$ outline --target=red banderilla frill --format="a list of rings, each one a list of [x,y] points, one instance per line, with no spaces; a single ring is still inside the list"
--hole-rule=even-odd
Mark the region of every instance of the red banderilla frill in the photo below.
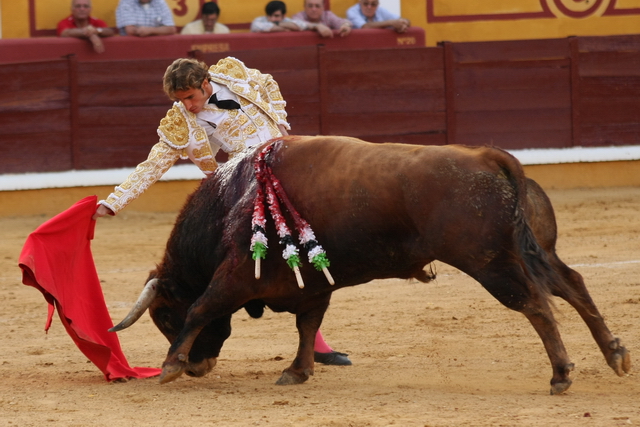
[[[266,257],[266,252],[268,247],[265,228],[266,224],[264,209],[264,202],[265,196],[272,217],[275,223],[277,233],[280,238],[280,243],[285,246],[282,255],[295,274],[299,288],[303,288],[304,284],[299,269],[301,263],[298,249],[295,245],[288,226],[280,208],[280,203],[284,204],[293,218],[300,242],[308,252],[308,259],[318,271],[322,271],[331,285],[336,284],[328,270],[330,263],[323,248],[319,245],[309,224],[300,215],[290,202],[280,182],[274,175],[266,160],[267,157],[277,143],[282,141],[278,140],[266,146],[257,157],[254,166],[257,182],[257,190],[252,219],[252,229],[253,233],[251,243],[252,256],[256,263],[255,274],[256,278],[260,279],[260,259]]]

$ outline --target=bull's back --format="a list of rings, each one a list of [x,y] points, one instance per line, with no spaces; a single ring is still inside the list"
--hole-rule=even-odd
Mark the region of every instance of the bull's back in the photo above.
[[[426,208],[481,205],[488,203],[487,198],[495,198],[497,189],[501,198],[510,196],[510,185],[504,172],[506,162],[514,162],[507,153],[492,148],[455,146],[423,146],[391,143],[375,144],[348,137],[291,137],[286,139],[281,150],[272,163],[274,172],[300,208],[311,211],[315,206],[307,205],[321,203],[322,208],[331,212],[369,213],[379,211],[398,214],[421,207]]]
[[[468,239],[470,246],[486,232],[486,224],[500,222],[507,224],[512,215],[516,201],[516,192],[505,169],[509,168],[514,159],[500,150],[457,146],[422,146],[399,144],[373,144],[347,137],[288,137],[272,161],[273,170],[298,210],[330,245],[352,256],[356,247],[361,248],[364,262],[368,262],[368,251],[382,250],[387,252],[390,263],[399,261],[393,259],[393,254],[415,253],[425,257],[447,258],[447,243],[454,239],[459,242]],[[372,258],[380,259],[379,254],[371,254]]]

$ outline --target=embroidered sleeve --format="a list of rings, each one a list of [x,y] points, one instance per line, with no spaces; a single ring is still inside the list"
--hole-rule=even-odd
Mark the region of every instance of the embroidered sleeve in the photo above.
[[[251,79],[260,83],[254,87],[260,94],[260,98],[266,101],[270,105],[270,109],[274,112],[277,117],[277,124],[282,125],[288,130],[292,129],[287,121],[286,103],[280,91],[278,83],[273,78],[270,74],[264,74],[255,69],[250,69]]]
[[[114,192],[109,195],[106,200],[98,202],[116,213],[117,213],[134,200],[139,197],[142,193],[159,179],[180,157],[180,151],[173,148],[163,142],[159,142],[153,146],[147,159],[138,165],[135,170],[131,173],[123,183],[115,187]]]
[[[210,75],[215,82],[225,85],[235,94],[246,99],[254,104],[270,117],[277,125],[283,125],[286,129],[290,129],[290,125],[287,121],[286,104],[281,93],[278,85],[271,75],[261,73],[259,70],[247,68],[242,61],[232,57],[228,57],[220,60],[216,65],[210,67]]]
[[[286,104],[280,91],[279,86],[275,80],[273,79],[271,75],[268,75],[266,85],[269,96],[270,101],[277,114],[279,118],[278,124],[284,125],[286,129],[290,130],[291,128],[287,120]]]

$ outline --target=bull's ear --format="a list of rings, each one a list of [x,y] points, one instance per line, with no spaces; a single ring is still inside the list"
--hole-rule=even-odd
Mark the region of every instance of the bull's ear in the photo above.
[[[157,285],[158,279],[154,278],[149,280],[145,286],[138,299],[129,313],[120,323],[108,330],[110,332],[116,332],[127,328],[137,321],[148,308],[157,295]]]

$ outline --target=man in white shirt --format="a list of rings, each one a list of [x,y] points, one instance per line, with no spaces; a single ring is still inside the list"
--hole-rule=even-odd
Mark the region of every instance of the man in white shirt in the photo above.
[[[216,2],[207,2],[202,5],[201,12],[201,19],[189,23],[183,27],[180,34],[185,35],[217,34],[227,34],[231,32],[228,27],[218,22],[218,19],[220,15],[220,9]]]
[[[399,33],[404,33],[410,26],[410,21],[395,14],[379,6],[379,0],[359,0],[358,3],[351,7],[347,11],[347,17],[355,29],[380,28],[390,28]]]
[[[265,8],[266,15],[255,18],[252,22],[251,27],[251,32],[276,32],[299,31],[306,31],[308,26],[305,21],[288,18],[286,16],[286,4],[280,0],[269,1]]]

